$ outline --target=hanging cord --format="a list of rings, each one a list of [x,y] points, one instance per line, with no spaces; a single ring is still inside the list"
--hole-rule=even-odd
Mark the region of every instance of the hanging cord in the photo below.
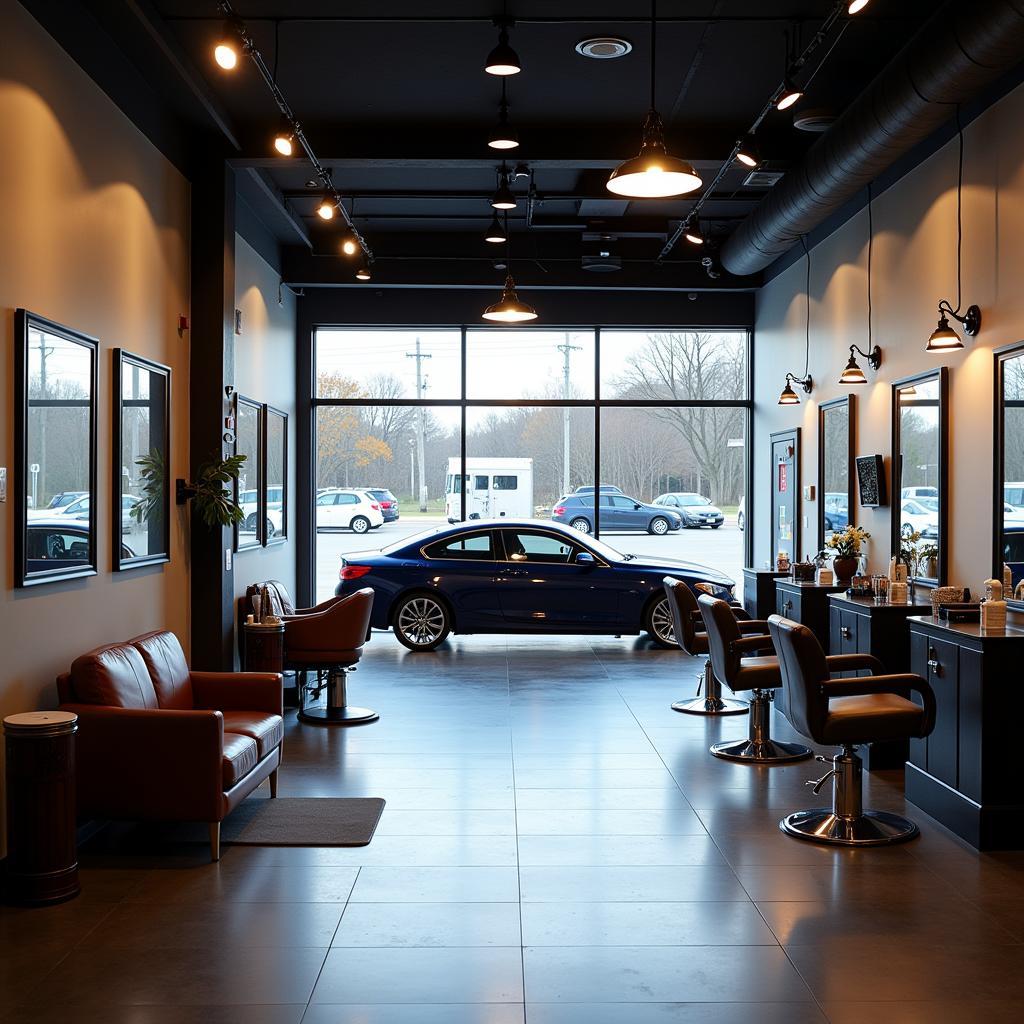
[[[868,218],[869,234],[867,254],[867,310],[868,322],[867,326],[868,352],[872,352],[872,268],[873,246],[873,213],[872,209],[873,193],[872,182],[867,185],[868,202],[867,206],[868,212]]]
[[[806,265],[806,282],[805,286],[806,304],[805,354],[805,361],[804,378],[808,376],[809,366],[810,329],[811,309],[810,292],[811,276],[811,264],[806,235],[802,235],[801,240],[805,255]]]
[[[652,110],[656,109],[655,97],[656,91],[656,0],[651,0],[651,49],[650,72],[650,107]]]
[[[962,306],[962,196],[964,157],[964,136],[961,115],[961,106],[957,103],[956,110],[956,120],[959,142],[958,171],[957,198],[957,302],[955,314],[959,314]]]
[[[281,24],[280,19],[275,19],[274,24],[274,57],[272,73],[272,80],[276,85],[278,78],[279,59],[280,47],[280,30]]]

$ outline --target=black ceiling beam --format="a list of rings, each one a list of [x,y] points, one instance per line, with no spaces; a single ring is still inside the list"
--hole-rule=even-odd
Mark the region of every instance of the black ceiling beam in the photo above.
[[[256,187],[259,193],[269,202],[277,215],[284,220],[290,229],[307,248],[312,248],[313,244],[306,223],[293,210],[283,195],[273,182],[267,172],[256,168],[248,168],[247,171],[252,182]]]

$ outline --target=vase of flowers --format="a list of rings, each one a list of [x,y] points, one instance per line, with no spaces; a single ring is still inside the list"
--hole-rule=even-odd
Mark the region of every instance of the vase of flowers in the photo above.
[[[828,548],[834,551],[832,566],[837,583],[849,583],[857,569],[862,545],[871,535],[863,529],[850,524],[840,531],[833,532],[826,542]]]

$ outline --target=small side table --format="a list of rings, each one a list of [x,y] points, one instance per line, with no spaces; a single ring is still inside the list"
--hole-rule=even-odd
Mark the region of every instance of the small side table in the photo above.
[[[243,671],[284,673],[284,649],[285,627],[284,623],[269,625],[254,623],[245,623],[243,627],[245,631],[244,658]]]
[[[59,903],[75,897],[80,891],[77,856],[76,825],[75,737],[78,718],[71,712],[43,711],[11,715],[3,720],[6,754],[6,811],[8,847],[6,877],[7,901],[23,905],[43,905]]]

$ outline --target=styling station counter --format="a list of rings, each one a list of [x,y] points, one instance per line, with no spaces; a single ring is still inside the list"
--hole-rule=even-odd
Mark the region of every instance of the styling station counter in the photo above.
[[[776,610],[776,601],[775,580],[780,579],[789,579],[791,575],[788,571],[783,572],[774,570],[745,567],[743,571],[743,606],[752,619],[764,620]]]
[[[812,582],[799,582],[787,577],[775,580],[776,597],[774,610],[777,614],[800,623],[808,628],[818,639],[826,654],[839,652],[830,649],[829,634],[829,599],[831,595],[845,591],[846,585],[829,585]]]
[[[910,755],[906,770],[906,797],[978,849],[1024,849],[1024,794],[1016,770],[1015,753],[1020,744],[1016,702],[1024,648],[1024,617],[1011,614],[1005,632],[984,632],[978,623],[947,624],[929,617],[909,617],[911,670],[927,679],[936,695],[936,723],[929,738],[910,740]]]

